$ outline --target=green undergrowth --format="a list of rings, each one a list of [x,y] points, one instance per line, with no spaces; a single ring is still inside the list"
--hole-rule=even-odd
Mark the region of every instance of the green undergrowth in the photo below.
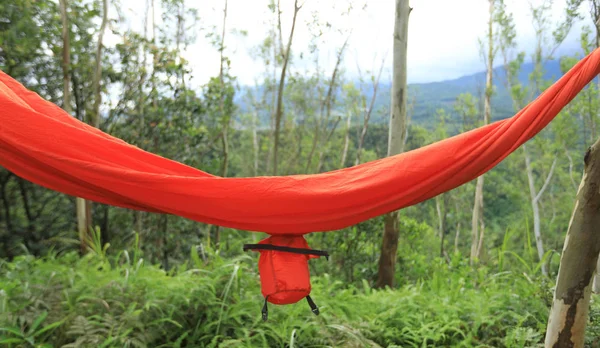
[[[269,321],[263,323],[261,316],[262,299],[255,260],[249,254],[225,260],[210,252],[199,253],[193,248],[189,262],[167,273],[157,266],[146,264],[141,257],[124,252],[108,259],[101,249],[82,258],[74,252],[40,258],[22,256],[0,265],[0,346],[11,347],[324,347],[541,347],[551,296],[551,286],[518,272],[493,273],[484,267],[474,270],[457,259],[449,263],[437,261],[429,278],[391,290],[374,290],[365,281],[362,286],[349,286],[326,275],[313,276],[313,298],[322,312],[314,317],[305,301],[288,306],[269,305]],[[599,329],[591,322],[590,333]]]

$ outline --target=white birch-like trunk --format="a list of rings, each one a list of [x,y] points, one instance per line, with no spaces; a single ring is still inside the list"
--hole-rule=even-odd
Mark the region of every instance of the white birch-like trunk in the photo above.
[[[472,264],[476,262],[479,258],[479,254],[478,252],[480,243],[481,243],[480,239],[483,233],[479,230],[481,215],[482,201],[484,178],[482,175],[477,178],[476,184],[474,202],[472,214],[472,219],[471,223],[472,231],[472,239],[470,257],[470,263]]]
[[[456,232],[454,242],[454,249],[455,253],[458,253],[459,251],[459,246],[458,248],[460,233],[460,223],[461,222],[457,223]]]
[[[537,194],[535,190],[533,172],[531,167],[530,158],[527,150],[524,144],[525,159],[526,163],[526,172],[528,179],[529,188],[531,197],[530,201],[532,208],[533,214],[534,234],[539,260],[541,261],[543,257],[544,253],[543,241],[541,235],[540,219],[539,206],[538,201],[534,198]],[[543,275],[547,276],[547,271],[545,263],[542,263],[541,270]]]
[[[252,133],[253,143],[254,163],[253,168],[254,176],[258,176],[259,160],[259,147],[257,131],[258,120],[258,116],[257,113],[253,113],[252,126]]]
[[[561,257],[560,266],[551,310],[549,314],[549,318],[545,340],[545,347],[569,347],[580,348],[584,347],[586,325],[588,320],[588,316],[592,278],[597,265],[598,257],[600,250],[600,234],[596,232],[600,223],[600,170],[600,140],[589,148],[584,158],[585,164],[584,174],[578,191],[574,209],[569,225]]]
[[[472,264],[479,259],[481,250],[483,245],[483,238],[484,234],[483,227],[483,198],[484,176],[482,175],[477,178],[473,205],[472,220],[472,239],[470,259],[470,263]],[[488,40],[486,61],[486,86],[484,102],[484,124],[489,124],[491,119],[491,99],[493,88],[493,66],[495,53],[493,41],[494,37],[493,25],[494,21],[494,0],[489,0],[489,14],[487,40]]]
[[[350,134],[351,120],[352,115],[349,111],[347,118],[346,127],[343,150],[341,159],[340,164],[340,168],[344,168],[346,163],[347,155],[349,147]]]
[[[556,161],[554,161],[543,185],[539,192],[537,192],[535,187],[533,171],[530,158],[526,144],[524,144],[523,147],[525,155],[526,171],[530,193],[530,201],[532,208],[533,215],[534,233],[539,260],[542,262],[545,251],[544,252],[543,241],[541,233],[541,221],[539,207],[539,201],[550,181],[552,177]],[[541,266],[541,271],[544,276],[548,275],[546,263],[544,261]]]

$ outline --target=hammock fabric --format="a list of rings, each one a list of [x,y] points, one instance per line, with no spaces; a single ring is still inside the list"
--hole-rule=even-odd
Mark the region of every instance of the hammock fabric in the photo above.
[[[583,59],[558,81],[513,117],[438,142],[419,149],[352,167],[321,174],[246,178],[222,178],[144,151],[77,120],[55,105],[41,98],[4,73],[0,71],[0,165],[26,180],[63,193],[110,205],[151,212],[172,214],[198,221],[227,227],[288,237],[287,245],[303,244],[302,234],[340,229],[383,214],[416,204],[457,187],[482,175],[539,132],[600,72],[600,50],[595,50]],[[273,289],[263,282],[263,292],[268,295],[287,291],[292,282],[289,277],[282,280],[275,275]],[[287,251],[259,251],[273,258]],[[282,304],[298,298],[277,298]],[[304,294],[310,291],[310,283],[303,283]],[[293,267],[285,262],[278,267]],[[299,266],[304,270],[305,257]]]
[[[222,178],[144,151],[77,120],[52,103],[44,100],[4,73],[0,72],[0,165],[26,180],[66,194],[110,205],[152,212],[173,214],[197,221],[250,231],[260,231],[272,234],[302,234],[340,229],[383,214],[416,204],[457,187],[485,173],[545,127],[575,95],[600,72],[600,50],[594,50],[547,90],[513,117],[398,155],[335,171],[311,175],[240,178]]]

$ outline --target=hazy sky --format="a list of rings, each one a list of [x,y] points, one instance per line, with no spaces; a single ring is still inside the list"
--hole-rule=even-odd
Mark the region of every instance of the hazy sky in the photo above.
[[[477,72],[485,69],[479,54],[478,38],[485,35],[488,5],[488,0],[411,0],[413,10],[409,19],[408,76],[409,83],[439,81]],[[388,81],[391,71],[391,52],[394,15],[394,0],[369,0],[365,10],[355,9],[349,17],[340,15],[349,0],[305,0],[303,8],[299,12],[293,47],[295,53],[305,52],[303,60],[297,57],[293,67],[294,71],[315,70],[314,58],[307,52],[311,35],[306,24],[315,12],[323,20],[330,22],[334,28],[352,28],[352,34],[344,63],[347,76],[357,76],[357,65],[364,73],[377,69],[385,57],[385,68],[382,78]],[[269,19],[268,0],[228,0],[228,33],[226,39],[226,54],[231,58],[232,72],[242,84],[251,84],[264,71],[264,63],[252,56],[251,51],[265,38]],[[191,63],[195,84],[200,84],[218,73],[219,55],[204,36],[203,32],[198,31],[197,42],[187,48],[185,56]],[[519,49],[528,51],[534,44],[534,29],[532,25],[530,5],[539,6],[543,0],[506,0],[508,8],[514,15],[517,28]],[[224,0],[186,0],[186,6],[198,8],[202,26],[221,25]],[[324,37],[320,45],[320,67],[330,71],[335,61],[335,52],[344,41],[345,36],[335,33]],[[132,27],[140,29],[144,13],[141,0],[125,0],[123,10]],[[284,41],[288,38],[294,0],[281,0],[283,11],[282,16]],[[580,24],[569,36],[567,41],[561,48],[561,52],[572,52],[578,49],[577,42]],[[555,0],[551,13],[551,22],[556,22],[563,16],[565,0]],[[235,29],[248,31],[248,35],[243,37],[230,32]],[[118,39],[110,36],[107,43],[114,42]],[[587,14],[587,3],[581,12]]]

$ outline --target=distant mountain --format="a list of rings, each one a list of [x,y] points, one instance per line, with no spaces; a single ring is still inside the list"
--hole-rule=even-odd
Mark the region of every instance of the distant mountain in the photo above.
[[[436,110],[441,108],[452,113],[454,102],[461,93],[470,93],[477,97],[482,97],[485,89],[486,71],[471,74],[454,79],[427,83],[410,84],[408,89],[409,103],[414,102],[411,118],[411,123],[426,126],[433,126],[436,121],[434,117]],[[505,71],[503,67],[496,67],[494,71],[495,94],[492,98],[493,120],[497,120],[512,116],[514,112],[510,96],[505,86],[506,82]],[[371,121],[376,124],[388,122],[391,84],[388,82],[380,84]],[[241,109],[242,113],[251,111],[244,95],[251,90],[256,95],[261,95],[263,90],[262,86],[257,87],[243,86],[236,98],[236,102]],[[559,60],[553,60],[545,63],[544,68],[545,73],[544,78],[553,82],[562,76]],[[529,76],[533,69],[533,63],[524,63],[520,72],[519,80],[524,86],[529,84]],[[267,127],[269,120],[269,114],[260,115],[260,124]],[[367,97],[369,101],[372,94],[369,90]]]
[[[479,98],[483,96],[485,85],[486,71],[471,74],[454,79],[437,82],[413,84],[409,84],[409,103],[414,99],[414,106],[411,121],[416,124],[427,125],[435,121],[432,116],[435,115],[437,109],[443,108],[447,111],[452,111],[454,102],[461,93],[470,93]],[[496,67],[494,71],[494,77],[495,93],[492,98],[493,120],[497,120],[512,116],[514,113],[510,96],[506,88],[506,75],[503,67]],[[559,60],[554,60],[544,63],[544,79],[555,81],[562,76]],[[518,77],[520,82],[524,85],[529,85],[529,76],[533,70],[533,63],[522,64],[522,68]],[[390,83],[382,86],[376,102],[382,106],[389,104],[390,98]],[[373,119],[373,122],[387,122],[387,114],[382,114],[377,118]]]

